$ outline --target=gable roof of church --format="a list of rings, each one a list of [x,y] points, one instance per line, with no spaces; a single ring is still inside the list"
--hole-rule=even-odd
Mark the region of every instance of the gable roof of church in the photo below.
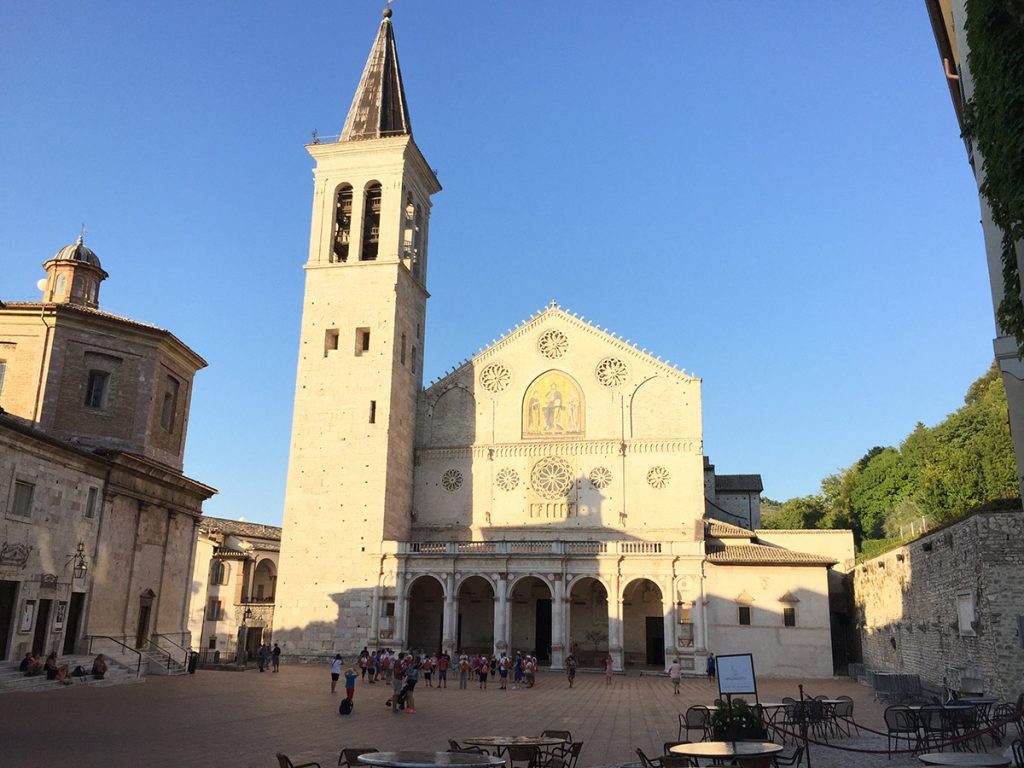
[[[638,349],[636,344],[570,311],[559,306],[556,301],[552,301],[549,305],[533,315],[527,320],[506,331],[504,335],[492,340],[490,345],[479,350],[477,354],[465,359],[427,386],[424,390],[446,389],[445,384],[475,363],[485,360],[498,354],[505,348],[545,323],[555,318],[561,319],[580,330],[602,339],[619,349],[621,353],[654,366],[670,377],[681,382],[702,381],[699,377],[687,373],[670,362],[648,352],[646,348]]]
[[[403,135],[412,135],[412,131],[392,25],[390,21],[391,11],[386,9],[375,40],[372,46],[340,137],[341,141],[361,140]]]

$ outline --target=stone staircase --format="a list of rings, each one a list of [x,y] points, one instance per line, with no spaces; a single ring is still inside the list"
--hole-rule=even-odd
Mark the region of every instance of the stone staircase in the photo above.
[[[37,692],[61,689],[65,687],[55,681],[47,680],[45,674],[28,677],[18,670],[18,663],[0,662],[0,693],[13,692]],[[108,670],[103,680],[96,680],[90,674],[83,677],[70,677],[74,685],[86,685],[94,687],[104,687],[145,682],[145,677],[137,676],[134,666],[130,668],[116,660],[107,656]],[[59,664],[68,664],[71,671],[80,666],[87,670],[91,669],[95,654],[89,655],[76,654],[60,656]]]
[[[184,662],[184,658],[177,658],[168,651],[151,643],[148,647],[141,651],[144,661],[144,673],[155,675],[183,675],[188,673]]]

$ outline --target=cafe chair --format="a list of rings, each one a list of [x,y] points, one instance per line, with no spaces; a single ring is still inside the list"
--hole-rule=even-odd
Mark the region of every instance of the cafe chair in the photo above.
[[[685,713],[678,716],[679,720],[679,729],[677,738],[681,740],[686,736],[688,738],[691,731],[698,732],[700,740],[706,740],[710,726],[710,712],[706,707],[696,706],[690,706]]]
[[[636,748],[636,753],[641,761],[642,768],[663,768],[661,758],[650,758],[645,754],[641,748]]]
[[[799,768],[802,762],[805,749],[803,746],[797,746],[792,755],[786,756],[779,754],[772,757],[772,762],[773,768]]]
[[[457,752],[481,754],[486,755],[490,755],[490,752],[482,747],[469,745],[465,746],[461,746],[454,739],[448,739],[449,749],[450,752]]]
[[[892,705],[887,707],[883,714],[887,730],[887,750],[890,760],[894,749],[899,750],[900,741],[904,741],[912,751],[916,751],[920,745],[917,720],[913,711],[902,705]]]
[[[364,764],[358,761],[358,755],[381,751],[379,749],[367,747],[368,748],[344,748],[339,755],[338,766],[346,766],[349,768],[362,768]]]
[[[508,762],[509,768],[515,768],[517,763],[524,763],[526,768],[540,768],[541,764],[541,751],[538,746],[526,745],[509,745],[506,749],[505,756]]]
[[[1016,768],[1024,768],[1024,741],[1017,739],[1012,744],[1012,753]]]
[[[685,741],[676,741],[664,742],[663,748],[664,753],[660,759],[663,768],[699,768],[699,763],[696,758],[692,758],[681,755],[671,753],[671,747],[692,743],[684,740]]]
[[[279,762],[279,768],[309,768],[313,766],[320,768],[320,764],[316,762],[310,762],[297,765],[292,762],[284,753],[276,753],[276,756]]]
[[[556,746],[543,756],[544,760],[543,764],[543,768],[576,768],[577,763],[583,746],[583,742],[576,742],[563,746]]]

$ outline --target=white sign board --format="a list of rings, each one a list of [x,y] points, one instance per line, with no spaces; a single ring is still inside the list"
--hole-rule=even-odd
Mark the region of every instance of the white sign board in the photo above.
[[[752,654],[738,654],[736,655],[724,655],[716,657],[719,686],[721,694],[752,694],[756,695],[757,691]]]

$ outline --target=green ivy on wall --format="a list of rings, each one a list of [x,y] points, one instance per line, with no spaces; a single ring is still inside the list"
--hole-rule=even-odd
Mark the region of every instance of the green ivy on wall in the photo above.
[[[983,160],[984,181],[979,189],[991,208],[993,222],[1003,233],[1001,248],[1004,294],[996,313],[997,322],[1005,332],[1016,337],[1019,355],[1024,357],[1024,314],[1015,244],[1024,240],[1024,0],[967,0],[966,34],[969,51],[968,61],[974,85],[973,97],[965,106],[966,133]]]

